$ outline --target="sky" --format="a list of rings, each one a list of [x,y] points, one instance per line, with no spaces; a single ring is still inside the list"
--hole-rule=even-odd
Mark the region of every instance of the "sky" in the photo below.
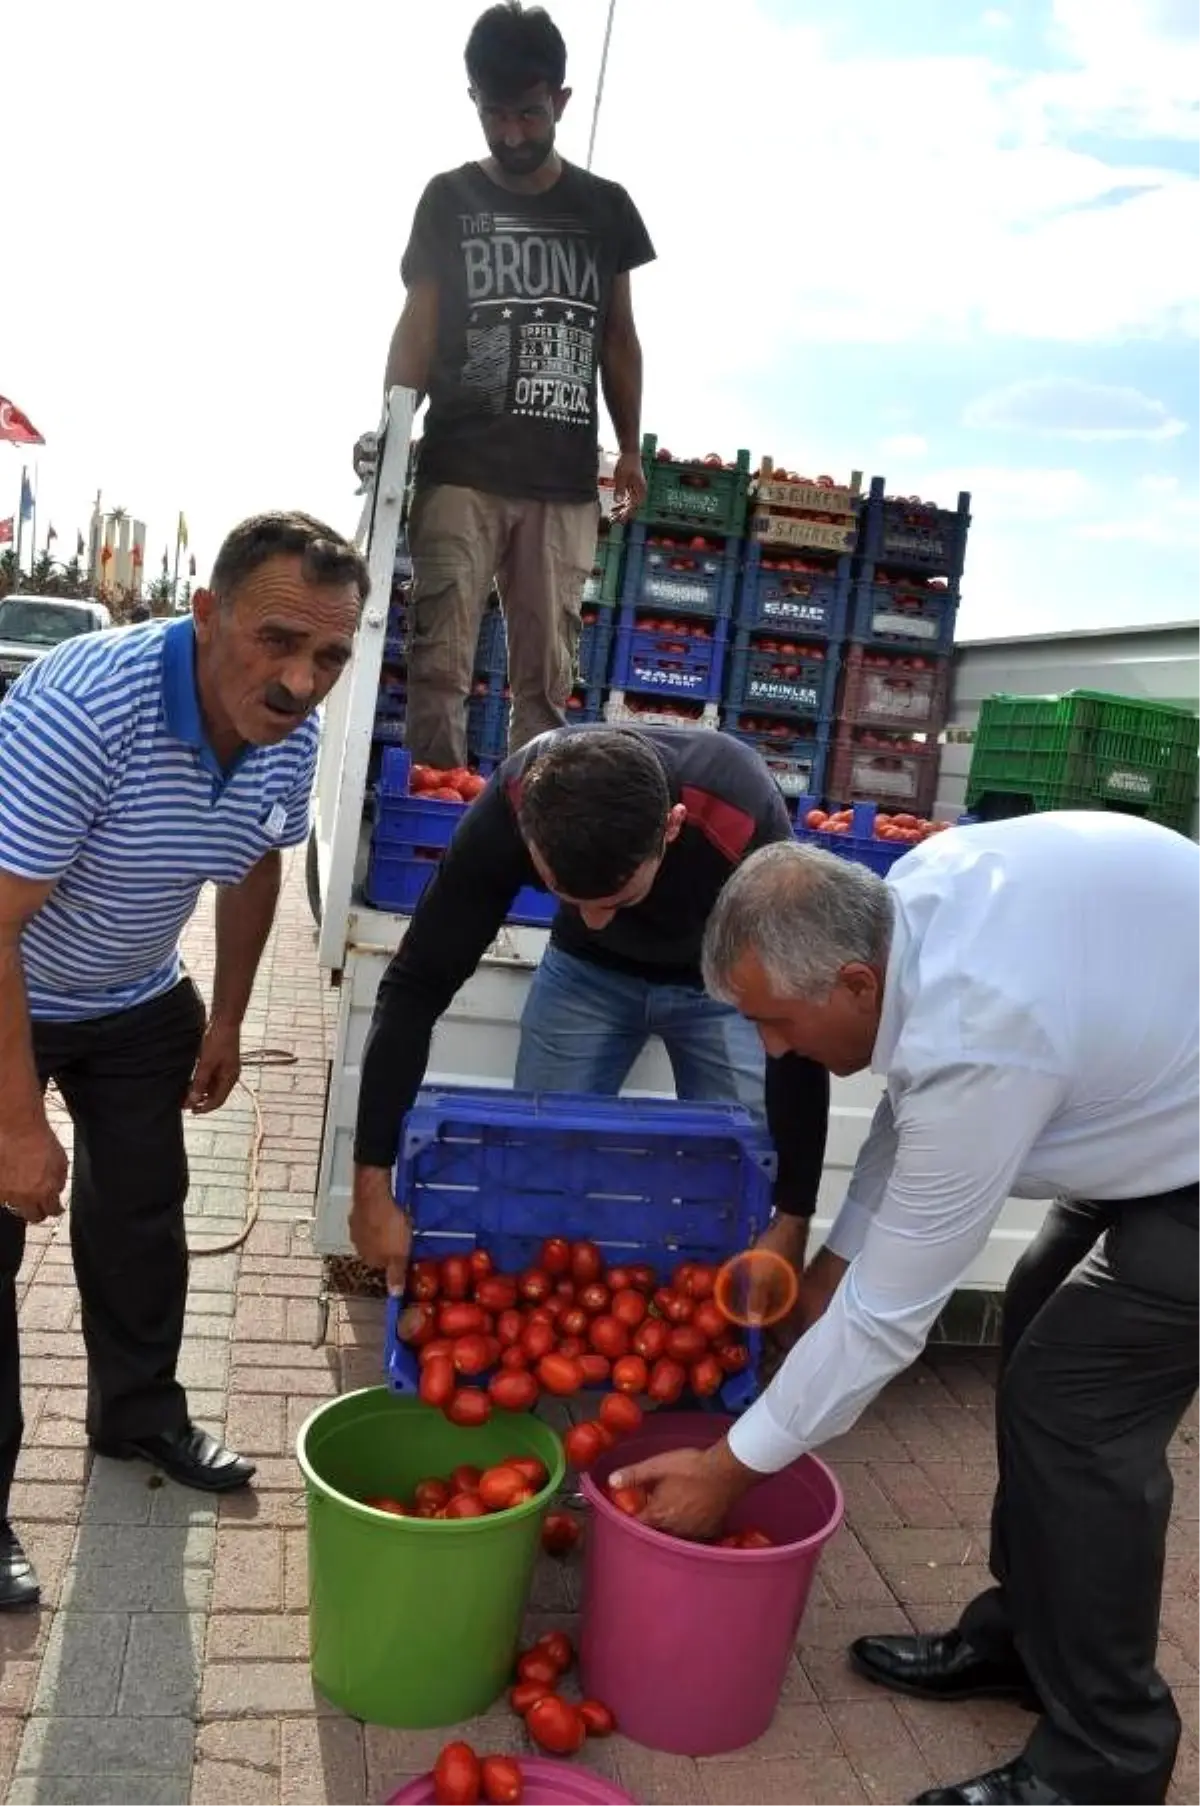
[[[884,475],[890,491],[953,504],[963,488],[973,499],[959,635],[974,637],[1185,619],[1197,614],[1197,33],[1195,0],[905,0],[618,0],[593,167],[629,188],[655,241],[659,260],[633,279],[646,368],[643,425],[680,456],[746,449],[804,474]],[[51,521],[68,552],[97,492],[148,523],[147,570],[154,572],[184,510],[202,580],[224,533],[244,515],[274,507],[304,507],[349,532],[359,518],[350,447],[378,419],[385,349],[403,297],[397,269],[418,195],[431,174],[483,153],[460,58],[481,0],[238,0],[187,10],[150,0],[44,0],[10,10],[4,33],[3,119],[9,203],[0,270],[0,388],[46,435],[36,454],[40,538]],[[584,161],[599,64],[606,0],[554,0],[574,92],[559,138],[565,156]],[[0,517],[14,511],[24,453],[0,444]]]

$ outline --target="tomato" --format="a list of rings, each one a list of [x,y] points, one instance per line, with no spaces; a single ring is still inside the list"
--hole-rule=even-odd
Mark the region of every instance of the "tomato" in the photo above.
[[[475,1289],[475,1298],[482,1308],[493,1313],[503,1313],[513,1308],[517,1300],[517,1286],[515,1278],[508,1275],[489,1274],[480,1278]]]
[[[750,1363],[750,1354],[748,1348],[742,1343],[730,1342],[713,1349],[725,1374],[735,1374],[745,1371]]]
[[[646,1361],[655,1361],[665,1352],[669,1327],[660,1319],[651,1318],[640,1325],[635,1331],[633,1337],[633,1346],[635,1353]]]
[[[628,1353],[630,1342],[629,1330],[612,1315],[602,1315],[594,1318],[589,1326],[588,1339],[593,1349],[611,1360],[620,1358]]]
[[[572,1306],[562,1312],[558,1320],[558,1328],[563,1335],[572,1336],[584,1336],[587,1332],[589,1321],[587,1313],[580,1306]]]
[[[571,1426],[564,1438],[564,1446],[568,1461],[577,1469],[582,1471],[591,1465],[604,1450],[604,1441],[599,1432],[600,1426],[592,1422],[581,1422]]]
[[[639,1517],[648,1502],[648,1495],[644,1488],[627,1486],[609,1490],[609,1500],[619,1512],[634,1517]]]
[[[631,1288],[633,1284],[631,1270],[625,1267],[617,1266],[609,1269],[605,1279],[610,1291],[615,1294]]]
[[[550,1512],[543,1522],[542,1535],[542,1548],[548,1554],[555,1556],[567,1554],[577,1543],[581,1533],[576,1519],[565,1511]]]
[[[475,1377],[482,1373],[492,1364],[488,1338],[479,1332],[458,1338],[454,1344],[453,1363],[457,1372],[466,1377]]]
[[[573,1359],[579,1359],[587,1349],[587,1345],[581,1337],[563,1337],[559,1343],[557,1352],[562,1356]]]
[[[440,1508],[448,1503],[452,1493],[451,1483],[439,1477],[429,1477],[418,1482],[413,1493],[414,1504],[418,1509],[429,1506]]]
[[[361,1501],[366,1505],[375,1510],[391,1515],[406,1517],[411,1515],[409,1507],[402,1502],[390,1497],[382,1496],[370,1496]]]
[[[704,1263],[694,1263],[691,1268],[687,1290],[687,1294],[694,1302],[699,1303],[711,1298],[715,1289],[716,1271],[711,1265]]]
[[[556,1290],[541,1306],[537,1307],[536,1314],[539,1320],[546,1320],[561,1331],[561,1319],[568,1308],[568,1300],[559,1295]],[[536,1313],[530,1313],[531,1318]]]
[[[470,1464],[460,1464],[453,1471],[450,1477],[450,1485],[453,1493],[470,1492],[477,1492],[482,1469]]]
[[[668,1323],[678,1326],[689,1322],[694,1314],[694,1307],[691,1298],[667,1288],[661,1288],[655,1295],[654,1303],[659,1313]]]
[[[582,1285],[577,1294],[578,1303],[588,1315],[592,1316],[607,1313],[610,1297],[608,1287],[598,1282]]]
[[[527,1310],[525,1316],[526,1324],[541,1324],[555,1329],[555,1316],[553,1311],[550,1307],[552,1299]]]
[[[539,1458],[529,1455],[515,1455],[505,1458],[503,1465],[515,1469],[523,1478],[526,1484],[535,1492],[540,1491],[548,1481],[548,1471]]]
[[[526,1726],[534,1741],[542,1748],[553,1754],[568,1755],[576,1753],[582,1746],[586,1738],[586,1726],[577,1708],[554,1693],[534,1702],[525,1719]]]
[[[501,1463],[487,1470],[482,1474],[479,1484],[479,1496],[489,1511],[500,1511],[509,1509],[521,1502],[531,1493],[525,1477],[515,1466],[508,1463]]]
[[[531,1303],[539,1304],[549,1297],[553,1289],[553,1281],[548,1272],[538,1268],[529,1268],[519,1275],[517,1283],[520,1297]]]
[[[482,775],[476,772],[468,772],[459,785],[459,794],[465,802],[470,802],[476,799],[486,787],[487,781]],[[489,1801],[494,1797],[490,1794],[484,1794]],[[486,1760],[496,1760],[494,1757]]]
[[[478,1494],[474,1492],[465,1491],[457,1494],[452,1498],[439,1514],[447,1520],[461,1520],[482,1518],[488,1516],[488,1509]]]
[[[436,1334],[436,1311],[432,1302],[419,1302],[408,1305],[401,1311],[397,1324],[397,1339],[417,1348],[433,1340]]]
[[[486,1312],[476,1303],[456,1302],[444,1303],[439,1309],[438,1326],[440,1334],[453,1338],[487,1330]]]
[[[436,1299],[441,1289],[440,1262],[428,1259],[420,1259],[414,1263],[409,1281],[409,1290],[412,1298],[419,1301]]]
[[[521,1371],[528,1368],[529,1360],[523,1348],[519,1344],[506,1347],[502,1350],[500,1358],[500,1365],[508,1371]]]
[[[721,1338],[727,1333],[729,1326],[721,1310],[710,1298],[697,1306],[691,1323],[707,1341],[714,1342]]]
[[[517,1663],[517,1676],[522,1681],[533,1682],[552,1688],[557,1682],[561,1670],[559,1665],[545,1648],[534,1648],[521,1655]]]
[[[451,1359],[443,1355],[431,1358],[422,1367],[419,1385],[419,1395],[426,1404],[440,1408],[446,1405],[454,1394],[455,1386],[455,1374]]]
[[[597,1700],[587,1699],[582,1701],[577,1709],[584,1722],[588,1737],[605,1737],[614,1733],[618,1727],[615,1715],[609,1707]]]
[[[448,1256],[442,1261],[441,1276],[441,1287],[442,1295],[449,1300],[460,1301],[466,1299],[471,1288],[472,1276],[470,1261],[464,1256]]]
[[[644,1296],[638,1291],[631,1289],[614,1290],[611,1302],[611,1314],[613,1318],[628,1329],[634,1329],[642,1322],[646,1315],[648,1307]]]
[[[605,1396],[600,1405],[599,1416],[601,1423],[616,1435],[629,1433],[639,1427],[643,1420],[643,1413],[635,1399],[620,1391],[615,1391]]]
[[[667,1339],[667,1353],[671,1359],[676,1360],[686,1365],[699,1360],[707,1352],[707,1338],[693,1323],[672,1328]]]
[[[675,1403],[681,1395],[687,1376],[686,1371],[678,1362],[664,1357],[656,1362],[650,1374],[647,1390],[649,1397],[657,1403],[668,1404]]]
[[[525,1324],[523,1314],[515,1308],[502,1309],[496,1320],[496,1333],[502,1344],[509,1347],[520,1340]]]
[[[441,777],[436,769],[424,764],[414,763],[411,768],[409,786],[410,794],[418,794],[436,785]]]
[[[527,1323],[521,1335],[520,1347],[531,1362],[538,1362],[552,1351],[557,1340],[553,1326],[543,1322]]]
[[[753,1528],[731,1533],[720,1539],[717,1546],[721,1548],[734,1549],[757,1549],[775,1547],[773,1540],[761,1530]]]
[[[629,1268],[630,1283],[633,1287],[642,1292],[648,1294],[653,1292],[657,1284],[657,1279],[654,1268],[647,1264],[637,1264]]]
[[[570,1639],[564,1631],[558,1630],[545,1633],[536,1640],[535,1649],[543,1649],[553,1662],[560,1673],[565,1673],[571,1666],[575,1658],[575,1653]]]
[[[718,1359],[710,1352],[691,1365],[688,1378],[690,1387],[694,1395],[701,1398],[713,1396],[719,1389],[725,1378],[725,1373]]]
[[[433,1772],[433,1799],[441,1806],[478,1806],[482,1774],[480,1762],[470,1745],[461,1740],[446,1745],[437,1757]]]
[[[804,818],[804,826],[810,830],[819,830],[825,827],[828,818],[825,812],[817,808],[808,811]]]
[[[474,1388],[464,1388],[456,1391],[448,1404],[443,1407],[444,1415],[453,1423],[461,1427],[479,1427],[490,1418],[492,1406],[487,1392]]]
[[[591,1427],[599,1444],[600,1452],[606,1452],[615,1446],[616,1439],[612,1431],[597,1419],[592,1421]]]
[[[558,1276],[567,1274],[571,1267],[571,1250],[569,1242],[563,1237],[550,1237],[543,1242],[538,1258],[538,1266],[548,1273]]]
[[[488,1385],[488,1394],[495,1406],[501,1410],[522,1412],[531,1410],[536,1404],[539,1394],[539,1384],[533,1374],[527,1371],[504,1371],[493,1376]]]
[[[530,1681],[521,1681],[511,1688],[509,1694],[509,1702],[517,1716],[524,1717],[536,1701],[550,1695],[553,1691],[553,1685]]]
[[[603,1272],[603,1260],[600,1250],[592,1241],[579,1241],[572,1244],[570,1252],[570,1271],[577,1284],[587,1284],[598,1280]]]
[[[483,1798],[491,1806],[518,1806],[524,1797],[522,1770],[517,1760],[509,1756],[490,1755],[483,1758],[481,1765],[481,1783]]]
[[[601,1385],[611,1377],[611,1361],[601,1353],[585,1352],[578,1357],[584,1380],[585,1386]]]
[[[545,1390],[557,1396],[570,1396],[579,1390],[583,1382],[583,1374],[577,1360],[562,1354],[548,1353],[539,1360],[536,1371],[538,1380]]]
[[[489,1334],[484,1338],[487,1347],[488,1359],[487,1365],[489,1369],[494,1367],[499,1363],[503,1350],[503,1346],[497,1336]]]
[[[646,1361],[641,1355],[622,1356],[614,1363],[612,1373],[613,1384],[618,1392],[632,1395],[645,1391],[648,1381],[649,1374]]]

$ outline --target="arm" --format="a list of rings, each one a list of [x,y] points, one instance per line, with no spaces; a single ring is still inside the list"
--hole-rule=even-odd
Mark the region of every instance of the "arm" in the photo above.
[[[633,314],[630,275],[627,271],[615,276],[600,349],[600,371],[603,396],[617,436],[620,455],[614,477],[616,500],[614,519],[624,520],[635,514],[645,500],[646,486],[641,460],[642,353]]]
[[[51,894],[54,884],[27,880],[0,871],[0,1071],[5,1077],[0,1089],[0,1199],[32,1224],[61,1213],[60,1195],[67,1178],[67,1158],[47,1119],[33,1052],[31,1028],[20,953],[20,934]]]
[[[765,1082],[765,1117],[776,1151],[778,1163],[773,1199],[776,1215],[758,1243],[782,1254],[799,1269],[806,1251],[809,1226],[815,1207],[824,1160],[829,1114],[829,1075],[825,1068],[794,1053],[767,1059]]]
[[[255,976],[274,919],[281,881],[281,856],[275,849],[264,855],[238,884],[219,886],[216,903],[216,958],[211,1011],[186,1105],[198,1114],[211,1112],[225,1103],[240,1074],[240,1028],[252,993]]]
[[[437,872],[418,905],[404,939],[381,980],[362,1062],[354,1152],[355,1172],[351,1235],[361,1257],[370,1265],[392,1267],[407,1258],[396,1239],[401,1218],[391,1194],[392,1174],[402,1122],[424,1078],[434,1026],[498,934],[520,887],[539,883],[504,789],[506,767],[501,767],[464,817]]]
[[[405,303],[391,339],[385,370],[384,385],[385,396],[392,386],[401,386],[415,390],[420,398],[427,392],[436,347],[438,310],[438,288],[433,278],[424,278],[413,282],[408,291]]]

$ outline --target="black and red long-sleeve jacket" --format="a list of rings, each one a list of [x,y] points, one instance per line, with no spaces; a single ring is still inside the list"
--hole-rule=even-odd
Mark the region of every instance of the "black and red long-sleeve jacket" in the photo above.
[[[380,985],[362,1068],[355,1147],[358,1164],[389,1168],[396,1157],[400,1126],[424,1078],[434,1026],[500,931],[520,887],[541,884],[517,824],[516,807],[523,776],[560,733],[588,733],[586,726],[541,736],[501,765],[465,816]],[[687,810],[681,832],[668,846],[653,886],[642,902],[620,910],[602,931],[590,931],[574,907],[560,905],[551,930],[552,943],[568,955],[651,982],[701,987],[700,954],[707,919],[730,872],[756,848],[791,837],[791,825],[780,795],[758,755],[738,741],[708,729],[647,728],[635,730],[656,751],[665,769],[672,801]],[[775,1202],[782,1211],[807,1216],[813,1213],[824,1154],[829,1092],[826,1069],[795,1055],[767,1060],[765,1111],[778,1156]]]

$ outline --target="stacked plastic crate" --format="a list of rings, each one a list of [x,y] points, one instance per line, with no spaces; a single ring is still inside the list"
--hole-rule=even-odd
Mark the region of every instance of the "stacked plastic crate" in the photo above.
[[[874,478],[862,511],[858,552],[852,580],[833,735],[830,743],[823,790],[830,801],[845,806],[869,800],[887,811],[927,818],[935,802],[940,754],[939,737],[946,720],[955,625],[970,517],[970,495],[961,494],[954,512],[917,499],[887,496],[883,478]]]
[[[858,472],[843,486],[824,476],[815,482],[775,468],[767,458],[751,490],[749,529],[736,597],[733,638],[726,669],[721,727],[758,749],[793,807],[801,797],[822,796],[840,653],[846,624],[860,497]]]
[[[659,449],[655,435],[646,435],[642,446],[649,493],[638,520],[628,531],[610,675],[611,690],[603,713],[608,721],[717,726],[729,631],[747,504],[749,453],[741,450],[730,463],[713,454],[701,460],[682,461]]]

